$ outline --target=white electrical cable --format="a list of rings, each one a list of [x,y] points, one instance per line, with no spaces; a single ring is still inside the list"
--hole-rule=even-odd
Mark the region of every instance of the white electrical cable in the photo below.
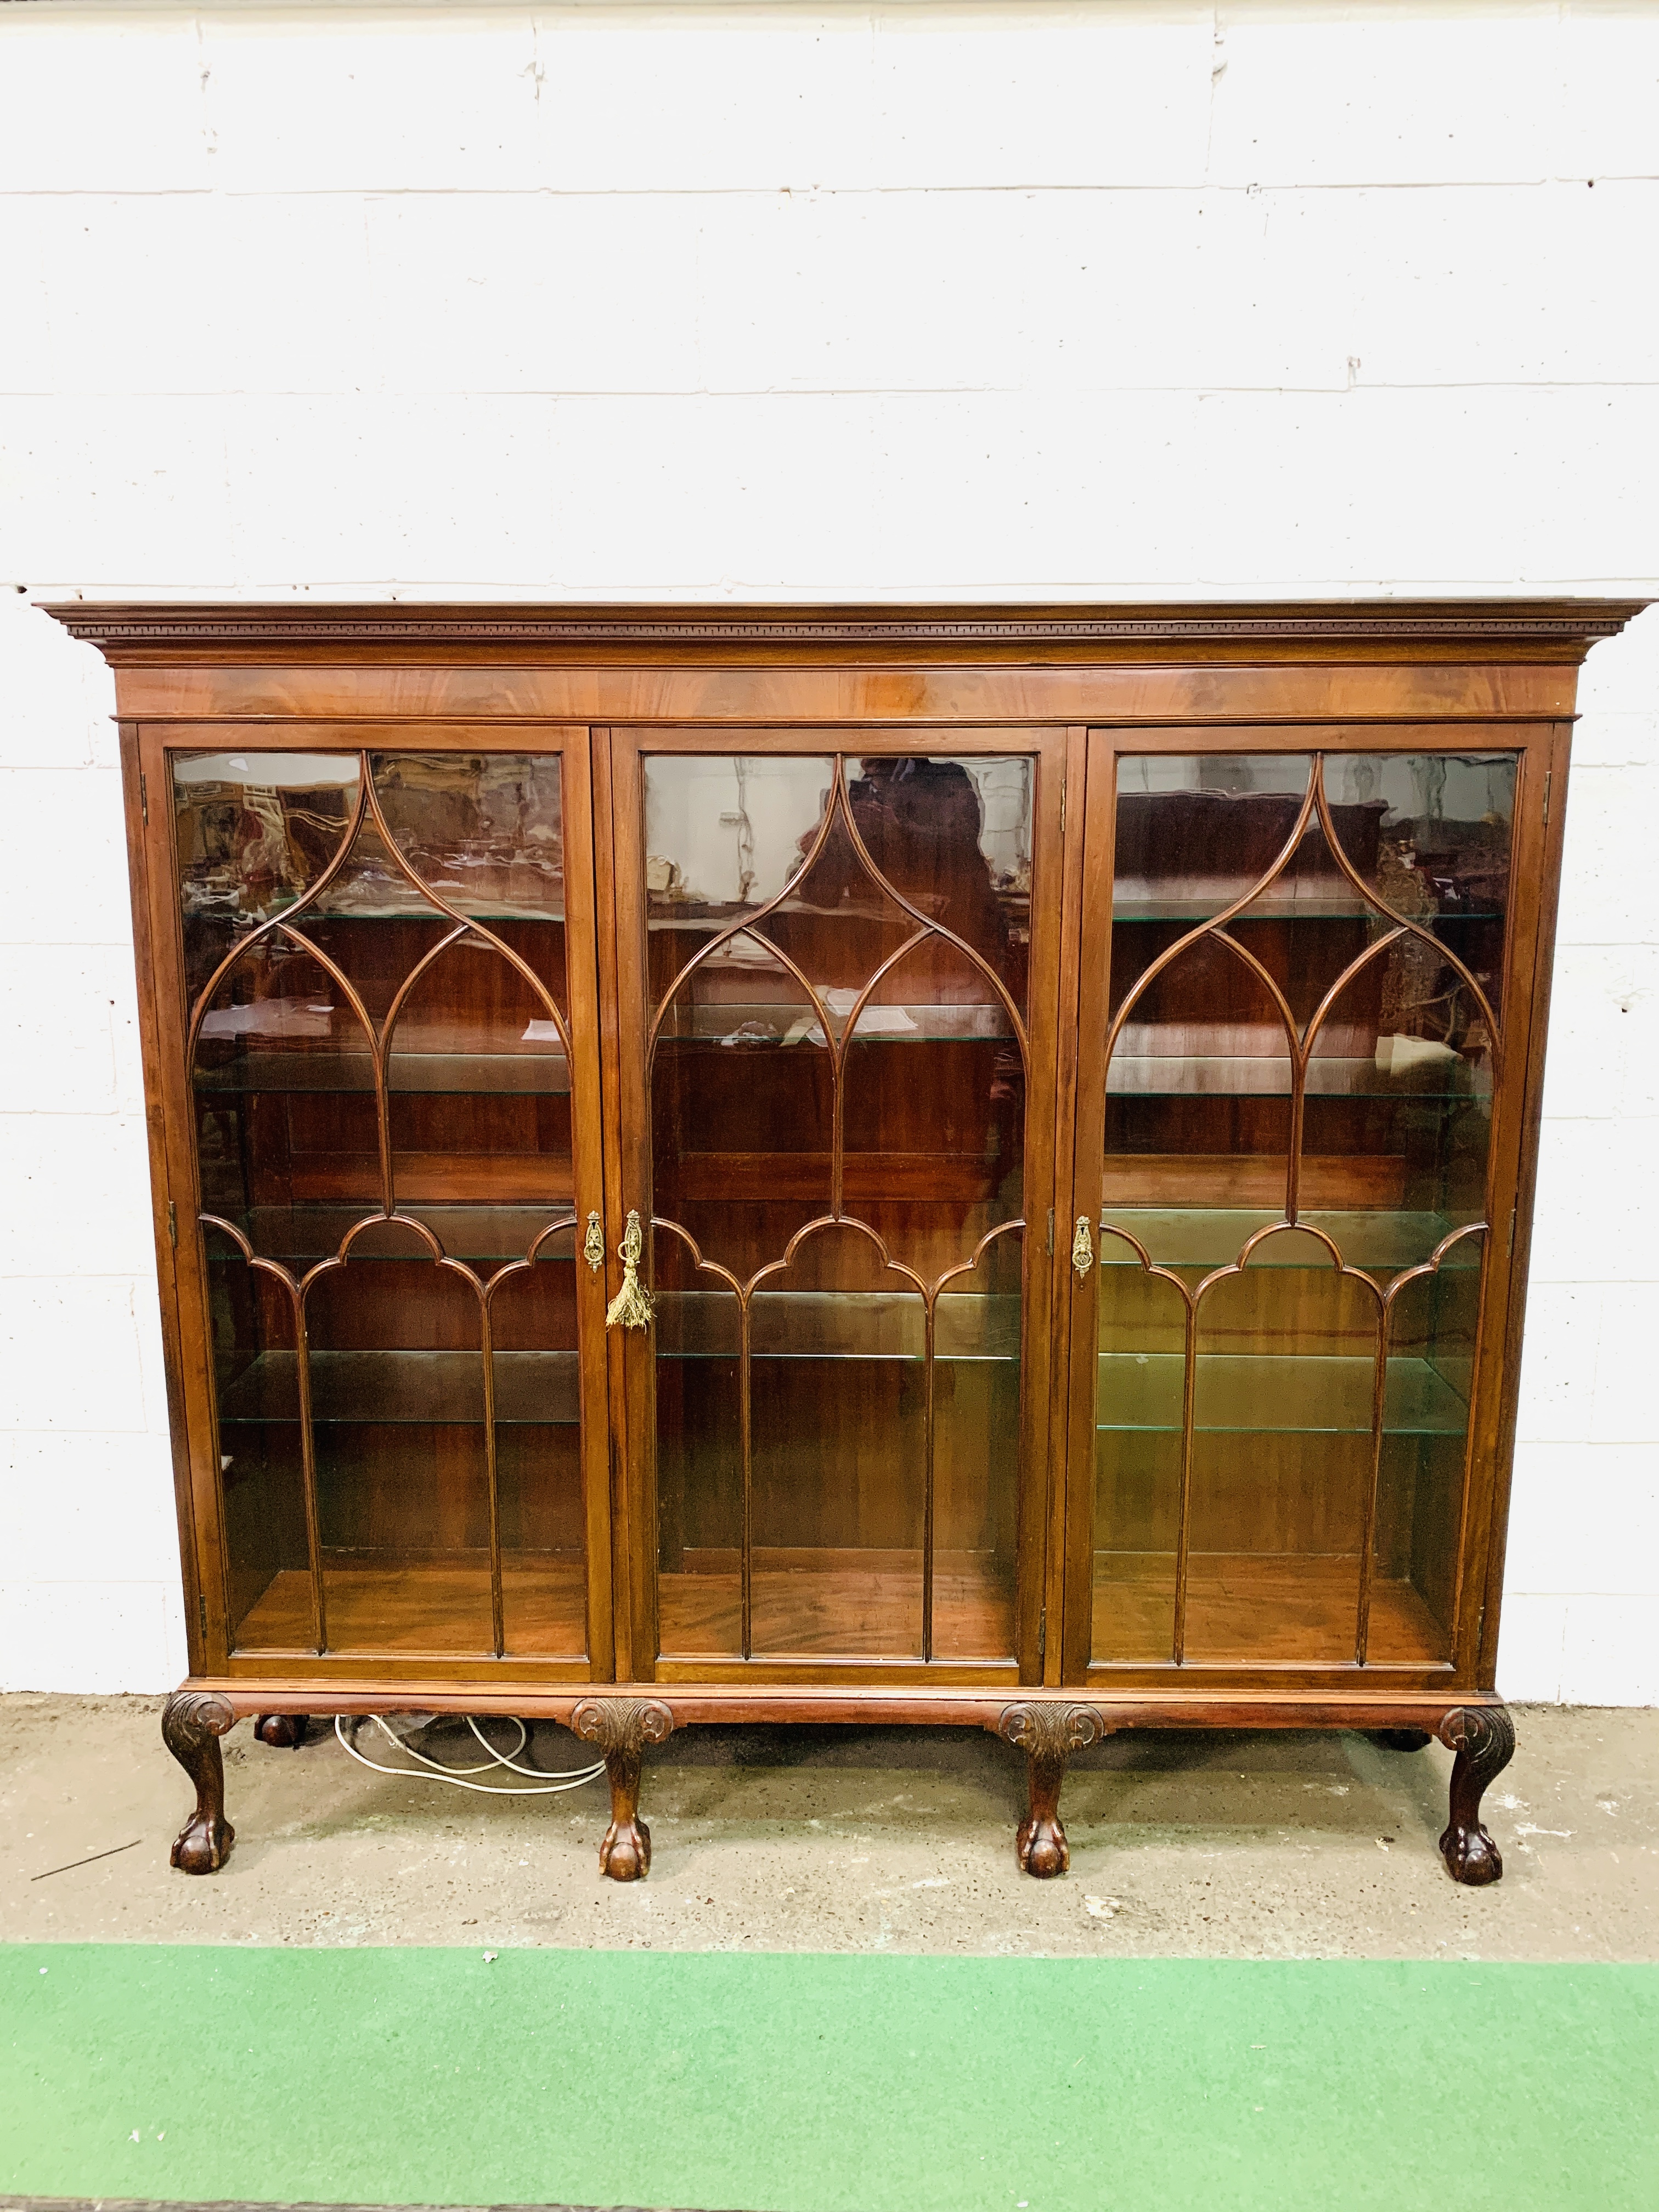
[[[540,1779],[541,1771],[515,1765],[515,1755],[525,1748],[528,1734],[522,1722],[511,1716],[520,1733],[513,1754],[502,1754],[488,1742],[472,1716],[465,1716],[473,1735],[489,1755],[486,1761],[465,1769],[448,1768],[432,1759],[388,1728],[382,1716],[349,1716],[354,1730],[364,1718],[372,1718],[386,1741],[444,1782],[481,1794],[524,1796],[556,1794],[582,1786],[605,1771],[603,1759],[585,1769],[568,1772],[550,1780]],[[347,1716],[335,1716],[335,1732],[341,1747],[357,1762],[379,1773],[405,1778],[422,1778],[408,1767],[390,1766],[368,1758],[359,1750],[346,1729]],[[465,1778],[489,1771],[492,1766],[504,1766],[516,1773],[539,1777],[538,1788],[479,1784]]]

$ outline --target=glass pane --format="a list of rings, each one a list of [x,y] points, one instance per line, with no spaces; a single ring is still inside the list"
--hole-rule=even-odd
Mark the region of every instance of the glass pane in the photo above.
[[[742,1656],[742,1560],[744,1522],[742,1324],[739,1299],[730,1285],[696,1267],[682,1237],[659,1229],[654,1240],[656,1421],[659,1644],[664,1654],[683,1656]]]
[[[1376,1299],[1365,1285],[1340,1274],[1327,1259],[1321,1264],[1241,1272],[1217,1281],[1200,1301],[1185,1652],[1194,1660],[1246,1662],[1253,1656],[1310,1662],[1352,1659],[1360,1537],[1370,1469]]]
[[[934,1559],[932,1622],[933,1650],[942,1657],[1013,1656],[1016,1547],[1020,1457],[1020,1393],[1022,1231],[1013,1228],[993,1238],[975,1269],[953,1278],[936,1304],[933,1384]]]
[[[1484,1237],[1476,1231],[1453,1243],[1433,1272],[1403,1282],[1391,1303],[1389,1316],[1389,1389],[1380,1450],[1366,1654],[1373,1660],[1451,1657],[1458,1538]]]
[[[843,1203],[880,1232],[890,1253],[933,1281],[994,1228],[1023,1217],[1025,1104],[1023,1054],[1007,1008],[976,964],[950,942],[933,939],[898,959],[857,1018],[843,1060]]]
[[[1027,756],[870,757],[844,764],[850,812],[864,860],[906,905],[969,945],[998,975],[1023,1014],[1025,1007],[1030,882],[1034,764]],[[846,887],[849,900],[860,896],[866,870]]]
[[[577,1238],[574,1224],[544,1237],[532,1264],[505,1270],[493,1286],[490,1303],[495,1449],[506,1652],[576,1657],[586,1652],[586,1575],[576,1291]]]
[[[485,1654],[494,1650],[489,1540],[489,1439],[485,1424],[480,1301],[476,1286],[432,1261],[411,1231],[390,1222],[365,1232],[366,1254],[314,1279],[307,1299],[311,1395],[329,1648],[338,1650],[398,1650]]]
[[[651,1076],[657,1283],[659,1634],[666,1655],[1009,1657],[1020,1438],[1019,1364],[1025,1065],[1021,1023],[1028,988],[1034,765],[1029,756],[850,757],[819,753],[647,757],[643,834],[649,981],[655,1036]]]
[[[1115,854],[1114,923],[1135,924],[1152,933],[1114,945],[1114,998],[1168,941],[1167,926],[1206,920],[1249,894],[1273,866],[1299,817],[1311,766],[1309,756],[1152,756],[1120,759]]]
[[[177,849],[186,989],[192,1002],[240,934],[295,904],[336,856],[359,802],[360,764],[356,754],[222,753],[172,755]]]
[[[565,910],[561,763],[556,756],[385,754],[374,757],[375,793],[393,840],[418,877],[451,907],[471,915],[562,921]]]
[[[1474,977],[1495,1012],[1499,1009],[1518,756],[1510,751],[1418,754],[1360,754],[1331,757],[1324,778],[1342,845],[1379,900],[1395,915],[1425,924]],[[1475,1012],[1468,1003],[1442,1007],[1449,1027]],[[1369,817],[1369,835],[1358,827]]]
[[[1173,1644],[1181,1476],[1186,1304],[1176,1285],[1146,1272],[1135,1249],[1121,1236],[1103,1232],[1100,1241],[1097,1404],[1093,1649],[1097,1656],[1154,1662],[1169,1658]]]
[[[751,1301],[753,1651],[763,1655],[922,1656],[922,1546],[925,1510],[925,1328],[923,1299],[882,1263],[870,1239],[850,1229],[823,1229],[800,1248],[796,1265],[769,1279]]]
[[[1179,935],[1168,948],[1169,963],[1146,979],[1127,1011],[1107,1073],[1105,1218],[1134,1231],[1139,1215],[1154,1261],[1164,1260],[1161,1213],[1215,1206],[1266,1206],[1276,1218],[1285,1200],[1291,1146],[1293,1064],[1289,1033],[1271,988],[1238,951],[1203,934],[1180,948]],[[1131,925],[1127,931],[1133,959],[1144,954],[1138,940],[1154,933]]]
[[[181,903],[197,1026],[192,1068],[204,1206],[297,1277],[331,1261],[307,1291],[308,1358],[271,1306],[272,1279],[228,1255],[215,1261],[216,1328],[224,1335],[217,1384],[233,1551],[240,1633],[267,1648],[309,1648],[316,1634],[305,1528],[302,1413],[308,1388],[327,1647],[479,1653],[504,1649],[579,1658],[586,1644],[572,1213],[574,1168],[566,999],[561,763],[556,755],[379,755],[367,794],[358,754],[175,756]],[[493,1425],[484,1387],[483,1286],[503,1267],[494,1303]]]
[[[653,1064],[653,1207],[658,1215],[683,1224],[704,1255],[747,1276],[760,1256],[781,1255],[791,1235],[829,1210],[831,1194],[834,1078],[823,1029],[808,994],[769,945],[754,933],[740,932],[713,945],[664,1007]]]
[[[1420,1662],[1446,1656],[1462,1499],[1481,1238],[1454,1243],[1432,1276],[1402,1285],[1390,1305],[1378,1399],[1380,1304],[1390,1287],[1483,1213],[1516,760],[1514,755],[1168,757],[1121,763],[1111,993],[1116,1030],[1109,1082],[1101,1286],[1094,1656],[1120,1662],[1183,1655],[1214,1662],[1352,1661],[1362,1639],[1370,1659]],[[1186,1439],[1185,1300],[1198,1298],[1190,1437]],[[1183,1451],[1191,1468],[1183,1583],[1179,1498]],[[1140,1252],[1176,1279],[1146,1276]]]
[[[220,1476],[233,1649],[306,1650],[314,1648],[315,1631],[307,1526],[301,1430],[293,1375],[295,1361],[295,1303],[286,1285],[266,1272],[252,1268],[225,1232],[210,1228],[205,1238],[215,1389],[219,1416]]]
[[[204,1211],[233,1222],[252,1239],[256,1215],[332,1202],[345,1204],[353,1218],[380,1208],[384,1194],[372,1037],[332,976],[313,953],[274,933],[260,938],[241,953],[217,986],[199,1024],[192,1073]]]

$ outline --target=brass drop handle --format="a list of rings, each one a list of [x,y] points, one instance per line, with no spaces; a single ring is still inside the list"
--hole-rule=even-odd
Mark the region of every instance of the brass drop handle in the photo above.
[[[605,1255],[604,1231],[600,1216],[597,1212],[589,1212],[581,1255],[592,1271],[597,1274],[603,1267]]]
[[[630,1209],[623,1237],[617,1249],[617,1255],[623,1262],[623,1278],[621,1289],[607,1308],[606,1328],[648,1328],[653,1315],[653,1300],[650,1293],[639,1280],[638,1267],[644,1251],[644,1236],[638,1212]]]
[[[1095,1254],[1091,1221],[1087,1216],[1077,1217],[1071,1256],[1072,1264],[1079,1282],[1085,1281],[1095,1263]]]

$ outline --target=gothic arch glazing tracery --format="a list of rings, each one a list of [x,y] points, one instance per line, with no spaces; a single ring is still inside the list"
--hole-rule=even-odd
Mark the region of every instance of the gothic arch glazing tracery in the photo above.
[[[210,1294],[232,1641],[249,1649],[582,1655],[586,1646],[576,1324],[573,1041],[566,985],[562,768],[559,755],[356,752],[173,755],[187,1007],[186,1053],[197,1114],[203,1250]]]
[[[1124,757],[1120,759],[1101,1260],[1093,1653],[1097,1662],[1358,1662],[1450,1656],[1456,1597],[1442,1560],[1456,1555],[1486,1231],[1492,1102],[1504,1052],[1499,1015],[1516,756],[1353,753]]]
[[[1031,1068],[1026,993],[1035,761],[1024,755],[852,757],[793,755],[646,757],[652,1126],[658,1319],[659,1587],[664,1653],[1005,1657],[1012,1651],[1024,1201],[1024,1106]]]

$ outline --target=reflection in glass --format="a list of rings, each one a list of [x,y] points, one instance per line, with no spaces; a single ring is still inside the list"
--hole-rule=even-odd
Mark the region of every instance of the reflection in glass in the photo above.
[[[1029,960],[1033,764],[1028,756],[837,757],[816,754],[647,757],[643,829],[649,983],[656,1024],[651,1077],[654,1183],[660,1644],[668,1655],[1007,1657],[1012,1647],[1013,1525],[1019,1450],[1019,1283],[1025,1093],[1024,1023]]]
[[[374,757],[374,789],[392,837],[418,877],[452,908],[469,915],[562,921],[565,913],[561,763],[556,755],[383,754]]]
[[[243,931],[294,905],[334,860],[358,804],[360,772],[356,754],[252,753],[173,754],[175,829],[187,994],[192,999]]]
[[[1486,1178],[1516,757],[1346,754],[1132,759],[1121,763],[1101,1281],[1094,1657],[1107,1661],[1422,1662],[1449,1656],[1455,1534],[1462,1512],[1480,1249]]]

